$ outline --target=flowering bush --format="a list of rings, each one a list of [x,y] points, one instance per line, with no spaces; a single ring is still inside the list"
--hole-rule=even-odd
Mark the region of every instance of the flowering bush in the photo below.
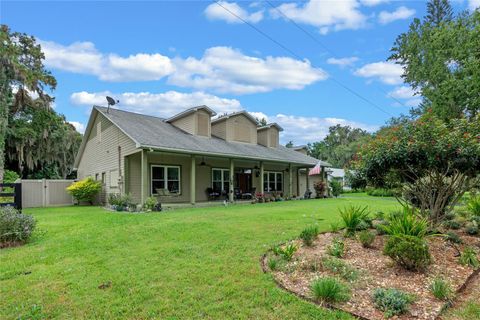
[[[90,177],[85,178],[85,179],[75,182],[66,189],[78,202],[84,201],[88,202],[92,204],[95,197],[101,189],[101,181],[96,181]]]
[[[36,222],[33,216],[20,213],[15,208],[11,207],[2,207],[0,210],[0,244],[19,242],[23,242],[27,241],[30,237],[36,226]]]

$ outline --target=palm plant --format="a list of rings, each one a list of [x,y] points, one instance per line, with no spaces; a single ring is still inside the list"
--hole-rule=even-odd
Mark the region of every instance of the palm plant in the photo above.
[[[350,205],[352,206],[346,207],[343,209],[339,209],[341,217],[345,225],[346,229],[346,235],[353,235],[356,231],[360,224],[364,221],[368,219],[369,214],[367,205],[365,207]]]

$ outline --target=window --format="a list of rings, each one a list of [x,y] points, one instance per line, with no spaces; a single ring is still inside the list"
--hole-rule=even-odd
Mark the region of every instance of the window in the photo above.
[[[180,193],[180,168],[181,167],[177,166],[151,165],[151,194],[158,194],[157,189],[167,189],[171,193]]]
[[[99,175],[97,172],[95,175],[95,180],[98,181],[99,179]]]
[[[279,191],[283,191],[283,173],[281,172],[270,172],[268,171],[264,173],[264,191],[266,192]]]
[[[102,172],[101,176],[101,180],[102,184],[105,184],[106,182],[106,172]]]
[[[229,191],[229,169],[223,169],[215,168],[213,169],[212,170],[212,186],[213,190],[218,192],[223,191]]]

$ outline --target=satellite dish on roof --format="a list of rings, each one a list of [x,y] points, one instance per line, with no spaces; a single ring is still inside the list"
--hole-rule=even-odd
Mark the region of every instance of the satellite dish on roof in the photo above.
[[[110,106],[112,106],[120,102],[118,101],[120,100],[116,100],[109,96],[106,96],[106,99],[108,103],[107,112],[108,113]]]

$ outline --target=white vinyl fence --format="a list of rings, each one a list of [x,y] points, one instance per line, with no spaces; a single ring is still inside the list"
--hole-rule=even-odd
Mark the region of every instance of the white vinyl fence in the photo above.
[[[25,208],[70,205],[74,204],[73,197],[67,193],[66,188],[72,184],[75,180],[53,180],[41,179],[39,180],[18,180],[22,185],[22,207]]]

